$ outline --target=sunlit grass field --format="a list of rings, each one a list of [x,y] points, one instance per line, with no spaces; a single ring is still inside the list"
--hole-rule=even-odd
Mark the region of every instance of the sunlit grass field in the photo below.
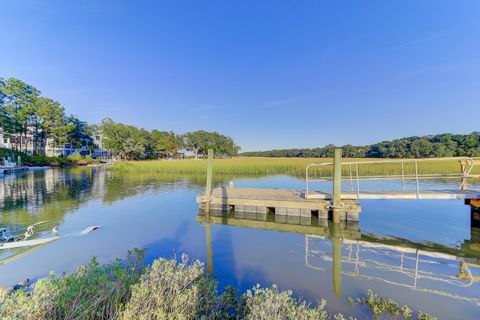
[[[287,175],[299,177],[305,177],[306,166],[313,163],[332,163],[332,158],[277,158],[243,157],[242,158],[220,159],[214,159],[214,174],[269,175]],[[183,159],[181,160],[152,160],[119,162],[113,165],[112,169],[116,171],[157,174],[207,174],[207,159]],[[357,166],[359,176],[374,175],[402,175],[402,159],[344,158],[342,172],[344,176],[356,175]],[[439,160],[431,159],[418,161],[417,166],[418,174],[460,174],[460,165],[458,159]],[[331,176],[333,170],[331,165],[312,167],[309,173],[313,176]],[[405,159],[403,165],[403,174],[408,175],[415,175],[415,165],[412,159]],[[480,174],[480,165],[472,170],[471,174]],[[356,165],[355,162],[368,162],[360,164]],[[380,161],[383,163],[367,163]]]

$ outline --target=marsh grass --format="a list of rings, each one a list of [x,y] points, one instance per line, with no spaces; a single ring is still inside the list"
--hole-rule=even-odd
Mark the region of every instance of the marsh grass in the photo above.
[[[249,175],[253,176],[286,175],[304,178],[306,166],[313,163],[331,163],[333,159],[327,158],[277,158],[245,157],[247,158],[214,159],[214,175]],[[155,160],[119,162],[112,166],[112,170],[122,172],[142,174],[160,174],[205,175],[207,171],[207,161],[203,159],[196,160],[192,159],[182,160]],[[358,168],[358,177],[395,175],[402,176],[402,163],[395,159],[351,158],[343,159],[342,174],[344,178],[356,177]],[[417,170],[419,175],[444,174],[460,174],[460,165],[457,159],[437,160],[418,161]],[[309,176],[315,178],[331,177],[333,173],[333,168],[330,164],[310,168]],[[405,159],[403,170],[404,176],[415,176],[415,165],[411,159]],[[480,166],[476,166],[471,174],[480,174]],[[357,166],[351,163],[356,161],[365,162]],[[382,163],[368,163],[376,161],[386,161]]]

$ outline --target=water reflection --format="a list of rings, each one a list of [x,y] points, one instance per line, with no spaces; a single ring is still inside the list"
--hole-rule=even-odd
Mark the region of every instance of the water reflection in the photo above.
[[[347,277],[366,282],[374,281],[387,286],[396,286],[433,295],[439,295],[480,305],[480,295],[462,289],[469,288],[480,289],[480,229],[471,228],[471,237],[454,247],[433,243],[419,243],[400,238],[390,237],[372,233],[364,233],[360,231],[358,223],[344,222],[338,225],[326,220],[313,218],[296,221],[278,221],[279,217],[272,214],[248,214],[236,212],[225,213],[217,212],[206,213],[200,212],[197,216],[197,221],[206,225],[207,258],[208,270],[213,271],[212,245],[210,232],[211,224],[215,224],[301,234],[304,234],[304,267],[321,273],[332,269],[332,292],[338,297],[342,297],[342,277]]]
[[[116,173],[101,167],[84,167],[65,170],[60,169],[31,171],[19,174],[5,176],[0,183],[0,228],[6,228],[11,235],[22,236],[28,226],[41,222],[36,228],[36,236],[51,230],[55,226],[63,225],[65,214],[75,212],[92,201],[99,200],[103,205],[107,206],[126,198],[149,193],[167,193],[179,190],[193,190],[198,191],[204,184],[204,177],[193,175],[188,176],[168,175],[155,176],[149,175]],[[0,248],[0,264],[6,264],[16,260],[43,247],[40,246],[10,249]],[[224,181],[218,178],[214,183],[219,184]]]
[[[297,294],[314,303],[320,298],[326,298],[330,309],[361,318],[348,304],[346,297],[363,295],[370,287],[382,295],[431,313],[437,312],[447,318],[458,318],[459,308],[466,319],[479,312],[476,303],[451,297],[479,298],[479,291],[477,265],[479,259],[480,235],[477,229],[469,229],[470,223],[469,208],[460,201],[365,201],[360,223],[341,224],[337,230],[325,220],[314,217],[309,218],[240,213],[225,216],[212,214],[207,221],[202,214],[197,215],[195,198],[205,187],[205,175],[149,175],[127,174],[96,168],[74,168],[66,170],[33,171],[0,181],[0,225],[20,232],[30,225],[40,221],[49,221],[50,225],[39,225],[39,229],[51,230],[51,224],[60,225],[60,239],[45,246],[0,252],[0,286],[14,284],[26,278],[35,279],[46,276],[50,272],[70,272],[96,255],[102,263],[121,257],[129,250],[136,247],[147,248],[147,263],[159,257],[179,256],[182,252],[206,262],[209,271],[213,272],[221,285],[233,285],[244,291],[259,283],[266,286],[276,282],[282,289],[291,289]],[[240,187],[298,189],[304,188],[304,181],[285,176],[257,179],[250,176],[234,182]],[[101,225],[99,230],[82,237],[67,237],[92,225]],[[233,177],[214,175],[214,187],[224,184]],[[419,253],[418,273],[415,281],[416,249]],[[392,234],[398,237],[384,236]]]

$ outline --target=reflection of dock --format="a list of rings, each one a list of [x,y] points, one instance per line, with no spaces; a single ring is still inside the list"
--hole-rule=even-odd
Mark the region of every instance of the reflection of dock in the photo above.
[[[329,228],[328,220],[318,219],[319,220],[302,217],[295,218],[289,217],[282,218],[275,215],[265,214],[252,214],[236,212],[232,212],[229,214],[225,214],[217,212],[213,212],[208,215],[200,214],[197,217],[197,221],[201,223],[208,223],[251,228],[284,232],[302,234],[308,234],[320,236],[330,236],[332,223]],[[341,235],[346,238],[353,239],[358,239],[361,235],[358,229],[358,223],[354,222],[345,222],[341,224]],[[206,217],[209,216],[208,222]]]
[[[409,247],[388,245],[358,240],[351,240],[343,239],[340,246],[343,253],[337,260],[342,266],[340,273],[356,279],[381,282],[385,284],[408,288],[416,291],[434,294],[471,302],[480,303],[480,297],[472,297],[464,296],[459,290],[473,285],[480,280],[474,273],[480,271],[480,263],[479,259],[464,258],[446,253],[429,251]],[[336,262],[334,256],[330,253],[333,249],[328,240],[306,234],[305,239],[305,264],[309,269],[326,270],[329,264]]]
[[[451,247],[433,243],[418,243],[404,239],[389,237],[368,233],[361,233],[356,222],[333,223],[323,219],[301,219],[294,221],[278,220],[275,214],[250,214],[235,212],[225,213],[219,212],[201,213],[197,214],[197,221],[207,226],[207,254],[208,270],[213,271],[213,263],[210,225],[215,224],[301,234],[305,234],[305,266],[311,269],[325,271],[331,268],[333,272],[333,290],[337,296],[341,296],[342,275],[362,280],[375,281],[389,285],[405,287],[416,291],[434,294],[471,302],[480,303],[480,297],[469,297],[462,295],[461,289],[476,284],[480,279],[475,273],[480,270],[480,230],[473,228],[471,238],[458,247]]]
[[[6,167],[2,167],[4,166],[0,167],[0,175],[2,175],[16,173],[27,171],[28,171],[29,168],[26,166],[22,166]]]

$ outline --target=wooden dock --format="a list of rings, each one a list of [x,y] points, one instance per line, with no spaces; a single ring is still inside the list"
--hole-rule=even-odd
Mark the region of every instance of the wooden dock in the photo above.
[[[230,211],[265,214],[271,212],[277,215],[299,217],[310,217],[315,214],[320,218],[328,218],[328,214],[331,207],[331,202],[329,196],[322,199],[306,199],[303,191],[296,190],[274,189],[231,188],[216,188],[211,191],[209,203],[211,210],[227,212]],[[341,220],[358,221],[358,216],[362,208],[356,199],[345,199],[339,208]],[[205,209],[205,205],[208,199],[204,196],[198,196],[197,199],[201,209]]]
[[[210,209],[216,211],[221,211],[226,212],[231,211],[253,213],[264,213],[272,212],[277,215],[309,217],[313,214],[321,218],[328,218],[328,212],[332,209],[331,201],[333,198],[332,194],[318,191],[310,192],[308,200],[305,197],[305,192],[298,190],[274,189],[232,188],[216,188],[212,190],[210,197]],[[418,193],[414,191],[402,190],[386,191],[341,192],[341,206],[337,208],[340,212],[340,219],[344,220],[357,221],[361,210],[361,204],[356,200],[367,199],[480,199],[480,191],[464,190],[424,190]],[[206,200],[205,196],[198,196],[197,201],[202,209],[205,209],[205,204]]]
[[[336,148],[334,154],[333,163],[319,163],[307,165],[305,174],[306,180],[305,190],[234,188],[232,181],[227,187],[212,188],[213,160],[213,150],[209,149],[208,156],[207,181],[205,194],[197,196],[197,202],[202,210],[208,213],[210,210],[224,212],[239,212],[263,215],[269,213],[279,216],[308,218],[315,216],[321,219],[331,218],[335,224],[341,221],[358,221],[361,208],[359,200],[368,199],[464,199],[466,204],[478,204],[480,197],[480,190],[468,189],[468,179],[478,178],[478,174],[474,174],[473,169],[480,167],[480,159],[472,158],[453,158],[461,164],[459,174],[443,173],[434,173],[424,174],[418,171],[418,163],[429,161],[438,161],[453,160],[449,158],[429,159],[409,159],[354,162],[347,163],[350,183],[350,191],[342,190],[342,149]],[[311,168],[333,166],[332,192],[313,190],[309,187],[309,182],[320,181],[311,178],[309,171]],[[362,165],[383,165],[384,163],[393,164],[398,164],[399,175],[395,172],[388,172],[377,175],[360,176],[358,167]],[[402,189],[391,190],[386,188],[378,190],[361,189],[360,184],[365,188],[363,184],[365,180],[371,181],[400,180]],[[424,179],[455,179],[459,185],[456,189],[454,183],[450,183],[448,189],[426,189],[420,180]],[[479,208],[472,205],[472,226],[480,226],[480,217]],[[404,167],[408,161],[414,168],[414,174],[407,174]],[[415,182],[415,188],[406,190],[405,180],[411,180]]]

